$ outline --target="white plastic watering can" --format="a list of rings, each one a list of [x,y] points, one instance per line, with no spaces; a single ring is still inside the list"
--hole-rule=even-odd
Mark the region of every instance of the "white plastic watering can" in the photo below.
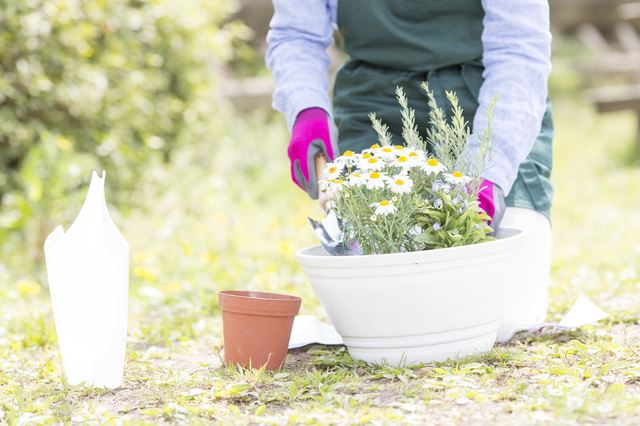
[[[50,291],[56,328],[65,374],[70,384],[84,384],[102,387],[116,388],[122,384],[126,348],[129,264],[129,250],[128,243],[112,221],[107,208],[104,191],[105,173],[101,177],[94,171],[87,196],[78,216],[66,233],[60,225],[46,238],[44,247]]]

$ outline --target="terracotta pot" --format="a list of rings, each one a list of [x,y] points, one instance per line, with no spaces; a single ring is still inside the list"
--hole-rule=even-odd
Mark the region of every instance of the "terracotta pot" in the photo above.
[[[301,298],[294,296],[264,292],[244,291],[219,291],[219,304],[222,309],[225,362],[227,366],[239,365],[245,368],[260,368],[266,365],[267,370],[276,370],[282,367],[287,353],[289,340],[294,318],[300,310]]]

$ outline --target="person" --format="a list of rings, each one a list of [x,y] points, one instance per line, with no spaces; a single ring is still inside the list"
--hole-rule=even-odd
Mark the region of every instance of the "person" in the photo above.
[[[345,150],[359,152],[369,147],[376,138],[367,115],[373,111],[388,125],[396,140],[401,140],[401,117],[394,93],[397,85],[403,87],[418,117],[428,117],[428,105],[419,87],[420,81],[427,81],[441,107],[445,106],[445,90],[455,91],[473,130],[466,151],[472,155],[479,147],[477,135],[487,127],[486,108],[497,95],[492,122],[493,140],[491,163],[483,173],[484,183],[479,198],[480,205],[492,219],[491,227],[516,227],[524,232],[525,263],[517,283],[511,291],[498,336],[501,341],[509,339],[518,327],[543,320],[546,316],[551,257],[551,236],[550,213],[552,198],[551,181],[553,124],[547,86],[551,67],[550,54],[549,8],[547,0],[274,0],[274,13],[267,38],[266,62],[275,80],[273,107],[284,114],[292,134],[288,148],[292,180],[313,198],[318,198],[318,157],[330,161]],[[332,105],[329,96],[328,49],[333,42],[333,32],[336,27],[349,60],[338,70],[335,80]]]

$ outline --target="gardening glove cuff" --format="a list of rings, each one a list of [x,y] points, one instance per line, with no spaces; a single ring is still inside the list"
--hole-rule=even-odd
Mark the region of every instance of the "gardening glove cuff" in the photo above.
[[[319,174],[321,171],[316,169],[316,157],[321,156],[328,162],[332,161],[338,153],[336,131],[327,112],[320,108],[308,108],[299,114],[293,126],[291,139],[288,148],[288,155],[290,160],[292,180],[313,199],[318,199],[319,194],[318,187]]]
[[[498,230],[506,209],[504,194],[500,187],[492,182],[486,179],[482,182],[480,191],[478,194],[478,200],[480,208],[491,218],[491,222],[489,223],[494,232]]]

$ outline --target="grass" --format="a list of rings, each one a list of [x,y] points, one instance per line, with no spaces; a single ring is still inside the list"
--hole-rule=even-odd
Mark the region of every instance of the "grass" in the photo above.
[[[304,297],[303,314],[325,315],[293,256],[294,250],[314,242],[304,218],[319,213],[315,206],[289,184],[283,151],[287,133],[281,125],[267,124],[263,118],[246,119],[245,125],[232,127],[217,147],[195,146],[178,154],[169,166],[151,165],[146,179],[135,191],[136,211],[113,215],[132,245],[129,335],[124,386],[112,391],[67,386],[63,379],[48,295],[41,265],[25,265],[7,259],[0,267],[0,424],[98,423],[156,424],[160,423],[225,424],[429,423],[434,424],[636,424],[640,411],[640,327],[638,323],[640,242],[640,166],[631,162],[635,125],[631,114],[599,116],[575,97],[556,100],[554,247],[550,315],[555,320],[583,293],[612,314],[598,325],[558,334],[523,335],[483,356],[435,364],[401,368],[368,366],[352,360],[345,350],[317,347],[289,354],[285,370],[274,373],[221,368],[221,326],[216,295],[218,288],[251,288],[294,293]]]

